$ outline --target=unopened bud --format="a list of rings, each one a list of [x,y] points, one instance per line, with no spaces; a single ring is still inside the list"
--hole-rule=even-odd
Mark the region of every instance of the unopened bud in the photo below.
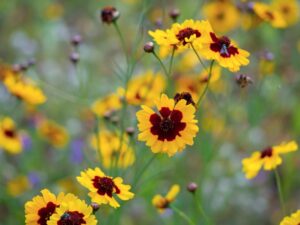
[[[21,64],[20,65],[20,70],[22,71],[26,71],[28,68],[28,63],[23,63]]]
[[[186,104],[188,105],[189,104],[193,104],[191,105],[195,106],[195,102],[194,102],[192,97],[190,93],[186,92],[181,92],[183,93],[177,93],[174,98],[175,102],[176,103],[180,101],[182,99],[186,100]]]
[[[135,130],[133,127],[130,127],[126,128],[126,133],[130,136],[132,136],[134,134]]]
[[[14,64],[12,67],[13,72],[15,73],[19,73],[21,71],[21,67],[20,64]]]
[[[109,6],[106,7],[101,10],[101,16],[102,22],[109,24],[115,21],[119,18],[120,14],[118,10],[115,7]]]
[[[114,124],[118,124],[119,120],[119,117],[118,116],[114,116],[110,118],[110,121]]]
[[[177,8],[173,9],[169,12],[169,16],[171,17],[171,20],[172,18],[175,22],[180,15],[180,13],[179,9],[175,9]]]
[[[82,40],[81,36],[77,34],[78,35],[74,35],[71,40],[71,44],[74,46],[76,46],[81,45],[79,44],[83,41]]]
[[[154,51],[154,43],[152,42],[147,42],[144,46],[144,51],[148,53],[153,53]]]
[[[243,88],[249,85],[250,84],[254,83],[253,82],[252,78],[246,75],[242,74],[241,74],[237,76],[236,77],[235,79],[237,84],[242,88]]]
[[[187,185],[187,190],[192,193],[193,193],[197,190],[198,186],[196,183],[192,182]]]
[[[72,52],[70,55],[70,59],[72,63],[77,64],[78,60],[79,62],[80,57],[78,53],[76,52]]]
[[[93,203],[92,201],[91,206],[93,210],[93,213],[97,212],[99,210],[100,206],[100,205],[94,202]]]

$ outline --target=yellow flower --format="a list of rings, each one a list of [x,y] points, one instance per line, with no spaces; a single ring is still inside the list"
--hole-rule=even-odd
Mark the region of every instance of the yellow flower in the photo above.
[[[17,77],[15,76],[8,76],[4,79],[4,83],[8,91],[13,95],[27,103],[33,105],[37,105],[45,103],[47,99],[42,90],[37,87],[33,82],[32,80],[27,77],[25,79],[24,76]]]
[[[203,49],[201,49],[201,54],[207,58],[208,59],[210,59],[217,60],[221,67],[228,68],[230,71],[235,72],[239,70],[240,66],[244,66],[249,64],[249,60],[246,58],[250,55],[249,54],[248,52],[242,49],[239,49],[227,36],[217,37],[215,33],[211,32],[210,35],[210,39],[208,43],[203,44]]]
[[[203,43],[209,38],[209,33],[212,29],[208,21],[195,21],[191,19],[189,20],[185,20],[182,24],[174,23],[170,29],[164,30],[149,31],[149,35],[153,37],[156,43],[163,49],[163,53],[162,57],[167,55],[169,53],[174,49],[176,49],[176,52],[181,52],[186,49],[190,47],[191,43],[195,48],[200,49]]]
[[[42,137],[50,143],[55,147],[59,148],[63,148],[68,142],[69,138],[69,135],[66,129],[53,121],[52,121],[44,119],[42,121],[38,123],[38,127],[37,127],[39,135]]]
[[[281,13],[277,10],[273,8],[269,5],[265,4],[266,3],[255,2],[253,6],[253,9],[257,16],[264,21],[268,22],[274,27],[278,28],[282,28],[286,27],[286,23]]]
[[[122,200],[128,200],[134,198],[134,193],[130,192],[131,186],[123,184],[123,179],[119,177],[114,178],[107,176],[98,168],[92,169],[88,169],[82,173],[81,171],[81,176],[78,176],[77,179],[80,184],[85,187],[90,191],[88,195],[91,197],[92,201],[98,204],[108,204],[113,207],[116,208],[120,206],[116,200],[114,196],[118,196]]]
[[[21,152],[23,147],[22,145],[22,141],[21,137],[17,131],[15,125],[14,121],[11,118],[7,117],[3,118],[5,119],[0,120],[0,148],[2,148],[6,151],[12,154],[17,154]]]
[[[289,217],[288,216],[283,219],[280,223],[280,225],[299,225],[300,223],[300,210],[298,210]]]
[[[182,99],[177,102],[173,99],[169,99],[164,93],[160,99],[155,100],[155,104],[158,112],[156,112],[147,106],[143,105],[141,110],[137,112],[138,126],[140,133],[138,136],[138,140],[145,141],[147,146],[150,146],[153,153],[157,153],[162,152],[166,153],[170,156],[174,155],[175,153],[184,149],[186,145],[193,145],[193,139],[198,131],[197,120],[194,119],[195,115],[195,107],[191,104],[187,104],[187,100]]]
[[[9,180],[7,184],[7,190],[10,195],[14,197],[18,197],[19,196],[30,189],[31,187],[31,185],[29,179],[25,176],[18,176],[13,179]]]
[[[145,73],[137,76],[130,80],[126,94],[126,99],[129,104],[135,105],[139,105],[144,104],[150,106],[153,104],[153,99],[158,97],[160,94],[165,88],[165,81],[164,76],[160,73],[156,73],[155,75],[152,71],[148,71]],[[125,93],[124,89],[119,89],[120,93],[123,97]]]
[[[292,25],[296,23],[297,23],[299,16],[299,8],[298,4],[296,0],[288,0],[290,1],[282,0],[274,0],[272,4],[272,7],[276,10],[280,12],[287,25]]]
[[[111,132],[107,130],[101,129],[101,133],[100,131],[98,135],[98,141],[95,135],[93,135],[92,140],[91,140],[93,148],[97,150],[98,149],[99,149],[101,156],[100,158],[104,167],[107,168],[115,167],[116,166],[120,168],[126,168],[130,166],[134,163],[135,159],[135,155],[134,152],[130,146],[129,148],[129,142],[127,134],[123,136],[123,140],[121,140],[120,135]],[[122,142],[122,146],[120,147],[121,142]],[[97,147],[98,144],[98,148]]]
[[[122,103],[120,98],[121,97],[116,94],[111,94],[103,98],[97,100],[92,106],[92,110],[96,115],[101,117],[111,113],[118,110],[122,107]]]
[[[93,215],[93,211],[92,207],[87,205],[84,201],[77,198],[73,198],[69,199],[66,199],[57,207],[55,211],[51,216],[48,222],[47,221],[47,225],[62,225],[66,224],[83,225],[83,224],[90,225],[96,225],[97,221],[95,215]]]
[[[35,196],[32,200],[25,203],[25,221],[26,225],[34,225],[38,224],[43,225],[47,225],[51,216],[57,209],[63,201],[67,201],[71,200],[74,201],[78,198],[72,194],[69,194],[65,195],[64,193],[60,193],[57,197],[47,189],[43,189],[41,192],[42,196]]]
[[[240,17],[239,12],[233,3],[229,1],[214,1],[216,2],[211,2],[207,4],[203,7],[203,12],[205,16],[211,24],[214,31],[218,33],[225,33],[232,30],[236,28],[239,24]]]
[[[52,3],[48,5],[46,9],[44,14],[47,19],[52,20],[58,19],[62,16],[64,12],[64,8],[62,4],[56,3]]]
[[[155,195],[152,200],[152,204],[158,209],[160,213],[163,213],[165,209],[169,207],[170,203],[172,203],[173,202],[180,191],[180,186],[176,184],[174,185],[173,185],[165,197],[164,197],[160,195]]]
[[[3,65],[0,61],[0,81],[4,81],[5,79],[6,78],[12,76],[17,76],[19,75],[12,70],[11,66],[4,64]]]
[[[243,159],[242,163],[243,165],[243,172],[244,172],[247,179],[251,179],[255,177],[258,173],[262,167],[266,170],[269,171],[269,170],[273,170],[282,163],[282,159],[280,155],[295,151],[298,149],[298,145],[295,141],[291,141],[287,143],[282,143],[278,146],[268,147],[261,151],[257,151],[252,154],[251,157]]]

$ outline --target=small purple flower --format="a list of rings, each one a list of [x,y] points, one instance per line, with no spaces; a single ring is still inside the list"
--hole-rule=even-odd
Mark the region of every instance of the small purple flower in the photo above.
[[[40,175],[39,177],[38,173],[34,172],[31,172],[28,174],[28,178],[33,188],[39,187],[41,182]]]
[[[24,151],[30,150],[32,147],[32,141],[30,137],[31,136],[26,135],[28,134],[23,134],[21,135],[22,143],[22,144]]]
[[[83,153],[84,143],[82,139],[75,139],[71,144],[71,148],[70,161],[75,164],[80,164],[83,160]]]

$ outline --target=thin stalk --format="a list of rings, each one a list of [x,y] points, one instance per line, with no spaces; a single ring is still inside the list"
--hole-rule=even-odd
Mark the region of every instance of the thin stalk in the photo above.
[[[99,129],[99,119],[98,115],[94,115],[96,116],[96,124],[95,131],[96,145],[96,149],[99,162],[101,164],[100,148],[100,144]]]
[[[172,205],[170,205],[170,208],[175,212],[184,220],[188,223],[186,224],[192,225],[196,225],[185,213],[176,207]]]
[[[137,184],[139,180],[147,169],[151,164],[154,160],[156,158],[157,154],[154,154],[145,165],[136,176],[133,183],[133,186]]]
[[[175,47],[173,47],[172,53],[169,66],[168,74],[168,78],[170,78],[172,70],[173,62],[174,61]]]
[[[120,39],[122,47],[123,50],[126,58],[126,62],[129,67],[129,58],[126,47],[125,40],[116,21],[113,22],[114,27],[116,30]]]
[[[286,209],[284,201],[282,186],[282,184],[280,176],[277,169],[274,170],[276,180],[277,188],[280,201],[282,212],[284,217],[286,214]]]
[[[199,199],[197,199],[197,194],[195,193],[193,193],[193,196],[197,209],[204,219],[206,224],[211,224],[210,221],[209,217],[207,216],[203,208]]]
[[[198,108],[200,104],[206,94],[206,93],[208,89],[212,73],[212,71],[213,65],[215,61],[213,60],[212,60],[210,65],[210,69],[209,70],[207,83],[204,90],[198,100],[196,104]]]
[[[165,66],[159,57],[155,52],[154,50],[153,53],[153,54],[156,59],[157,59],[161,66],[164,71],[165,74],[167,78],[169,78],[169,74]]]
[[[194,47],[192,43],[190,44],[199,61],[203,67],[206,71],[207,73],[208,71],[205,65],[200,56]]]

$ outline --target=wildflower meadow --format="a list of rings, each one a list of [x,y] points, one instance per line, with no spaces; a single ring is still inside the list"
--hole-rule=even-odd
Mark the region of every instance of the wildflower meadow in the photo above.
[[[300,225],[300,155],[298,148],[300,137],[300,47],[299,0],[293,0],[172,0],[71,0],[0,0],[0,167],[1,180],[0,203],[0,224],[7,225],[145,225]]]

